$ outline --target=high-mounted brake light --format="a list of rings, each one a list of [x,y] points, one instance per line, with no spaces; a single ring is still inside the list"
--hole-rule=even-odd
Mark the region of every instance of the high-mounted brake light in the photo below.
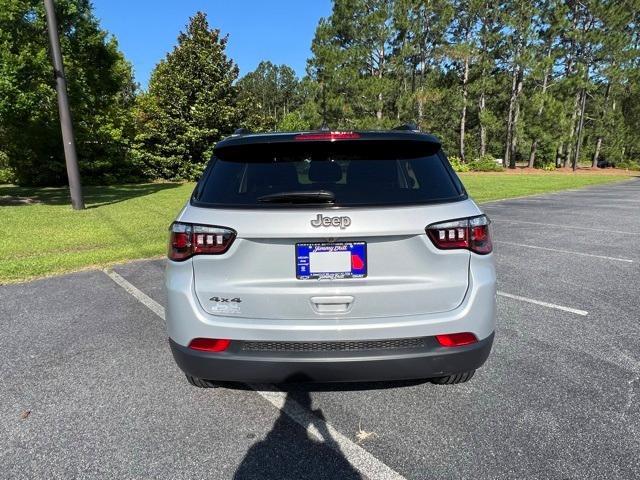
[[[426,229],[426,232],[436,247],[440,249],[466,249],[479,254],[489,254],[492,250],[492,243],[489,229],[490,221],[484,214],[480,216],[472,217],[429,225]]]
[[[170,235],[168,249],[168,258],[175,261],[183,261],[195,255],[213,255],[225,253],[229,248],[233,242],[236,236],[236,232],[230,229],[222,227],[201,225],[197,225],[179,222],[174,222],[170,228]]]
[[[336,131],[332,132],[312,132],[299,134],[294,137],[295,141],[326,141],[347,140],[356,139],[360,138],[360,134],[353,132],[345,132]]]
[[[225,351],[229,346],[232,340],[223,339],[199,338],[195,338],[189,343],[189,348],[194,350],[210,352],[220,352]]]

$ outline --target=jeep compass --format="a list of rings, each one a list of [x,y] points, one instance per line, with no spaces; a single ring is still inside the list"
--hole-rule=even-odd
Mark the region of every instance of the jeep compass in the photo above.
[[[170,344],[175,360],[193,386],[210,387],[219,382],[364,381],[427,379],[443,385],[468,381],[489,355],[494,335],[496,278],[488,219],[469,197],[434,136],[409,130],[367,132],[238,133],[219,142],[190,199],[170,228],[165,284],[168,297],[166,316]]]

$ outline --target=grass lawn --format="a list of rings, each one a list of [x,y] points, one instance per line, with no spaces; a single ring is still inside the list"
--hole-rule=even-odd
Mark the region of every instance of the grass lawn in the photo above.
[[[166,249],[167,227],[191,193],[194,184],[165,183],[98,187],[85,187],[86,210],[76,212],[69,207],[67,188],[32,189],[0,185],[0,224],[5,232],[0,239],[0,283],[9,283],[91,267],[102,266],[131,259],[144,258],[163,255]],[[545,173],[469,173],[460,175],[470,193],[478,202],[559,190],[627,179],[629,175]]]
[[[530,195],[583,187],[591,185],[613,182],[631,178],[635,173],[636,177],[639,172],[632,172],[628,174],[609,170],[601,173],[588,170],[576,174],[564,172],[541,172],[537,173],[501,172],[490,172],[484,173],[480,172],[460,173],[459,175],[469,193],[475,201],[480,202]]]

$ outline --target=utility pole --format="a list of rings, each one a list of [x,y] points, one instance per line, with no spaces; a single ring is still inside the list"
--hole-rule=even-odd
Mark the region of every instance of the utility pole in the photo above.
[[[44,0],[54,73],[56,81],[56,86],[60,121],[68,179],[72,205],[74,210],[80,210],[85,208],[83,197],[75,145],[75,141],[67,93],[67,89],[61,52],[58,29],[53,0]]]

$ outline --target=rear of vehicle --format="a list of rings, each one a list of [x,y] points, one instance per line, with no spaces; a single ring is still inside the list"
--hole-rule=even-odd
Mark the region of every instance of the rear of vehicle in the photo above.
[[[428,134],[390,132],[241,135],[220,142],[191,199],[172,225],[165,284],[168,293],[167,322],[171,348],[178,364],[194,384],[208,387],[212,381],[274,382],[299,381],[362,381],[427,378],[450,384],[466,380],[486,360],[492,344],[495,316],[495,273],[487,218],[469,198],[447,161],[436,139]]]

